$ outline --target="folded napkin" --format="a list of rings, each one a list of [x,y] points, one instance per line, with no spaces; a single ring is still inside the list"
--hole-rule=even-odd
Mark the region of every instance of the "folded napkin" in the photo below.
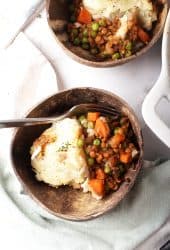
[[[5,249],[19,249],[32,250],[36,249],[49,250],[54,250],[58,249],[65,250],[114,250],[129,250],[133,249],[148,250],[153,249],[158,250],[163,242],[159,235],[152,244],[147,244],[147,247],[137,248],[138,244],[160,228],[160,227],[166,220],[169,213],[170,201],[170,197],[168,192],[170,188],[170,161],[161,165],[147,168],[143,168],[132,191],[127,196],[116,208],[109,213],[99,218],[85,222],[70,222],[55,218],[39,207],[26,195],[22,195],[22,190],[13,174],[9,174],[5,169],[6,165],[1,163],[0,173],[1,183],[0,189],[1,203],[0,213],[1,229],[0,231],[3,236],[1,240],[1,246],[5,246]],[[169,233],[168,228],[161,237],[168,239]]]
[[[55,250],[59,248],[61,250],[121,250],[131,250],[136,248],[152,234],[157,231],[166,220],[170,214],[170,198],[169,194],[170,186],[170,161],[158,165],[146,162],[138,177],[134,187],[121,203],[109,213],[91,221],[83,222],[73,222],[67,221],[54,217],[38,206],[28,196],[24,194],[20,184],[13,173],[10,160],[9,151],[12,129],[0,130],[0,195],[1,199],[0,212],[0,229],[1,239],[0,243],[1,249],[10,250],[8,249],[29,250],[39,249],[44,250]],[[0,77],[1,81],[0,102],[0,118],[16,118],[21,117],[34,105],[42,99],[56,92],[58,88],[55,74],[52,67],[46,59],[31,43],[25,36],[21,33],[10,47],[6,50],[1,52],[0,57]],[[149,243],[144,249],[159,249],[161,240],[160,240],[155,247]]]

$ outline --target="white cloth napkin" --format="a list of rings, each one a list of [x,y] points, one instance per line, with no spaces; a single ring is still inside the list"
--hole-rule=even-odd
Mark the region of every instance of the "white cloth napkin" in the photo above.
[[[12,41],[22,28],[26,26],[29,22],[34,14],[38,13],[38,10],[42,9],[43,4],[44,6],[43,0],[29,0],[25,1],[21,0],[12,0],[14,1],[6,0],[1,0],[0,3],[0,32],[1,36],[0,41],[0,48],[3,48],[9,45],[11,41]]]
[[[23,33],[20,33],[13,44],[7,49],[0,50],[0,80],[1,84],[0,89],[0,119],[20,118],[26,114],[26,112],[43,99],[53,94],[58,91],[56,75],[51,65],[38,49],[29,41]],[[9,150],[11,137],[13,130],[11,129],[7,129],[3,130],[0,130],[0,159],[8,162],[7,167],[9,164]]]

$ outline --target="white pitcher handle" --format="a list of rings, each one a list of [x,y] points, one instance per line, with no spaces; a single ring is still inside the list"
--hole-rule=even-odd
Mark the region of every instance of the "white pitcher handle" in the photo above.
[[[170,11],[169,11],[166,22],[163,36],[162,47],[162,68],[160,76],[157,82],[146,97],[143,103],[142,107],[142,111],[143,117],[146,123],[161,140],[170,148],[170,129],[163,121],[159,116],[156,111],[156,107],[162,97],[166,97],[169,101],[170,99]],[[170,116],[170,110],[169,110],[167,115]]]
[[[170,129],[162,120],[159,116],[156,111],[156,107],[162,97],[166,97],[168,95],[166,95],[169,90],[168,91],[165,87],[164,90],[161,85],[162,84],[158,85],[155,85],[149,93],[145,99],[142,106],[142,111],[143,117],[146,123],[159,138],[170,148]],[[169,114],[166,115],[170,115],[170,111],[169,109]]]

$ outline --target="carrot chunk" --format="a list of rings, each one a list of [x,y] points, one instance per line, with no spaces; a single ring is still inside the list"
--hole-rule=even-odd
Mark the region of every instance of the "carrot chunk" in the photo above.
[[[102,196],[104,195],[104,181],[99,179],[92,179],[90,180],[89,181],[89,185],[92,189],[97,195]]]
[[[132,157],[131,153],[121,152],[120,155],[120,161],[123,163],[127,164],[131,162],[132,158]]]
[[[84,24],[88,24],[91,23],[92,19],[92,17],[90,13],[84,8],[81,8],[80,12],[78,16],[77,21]]]
[[[94,122],[99,118],[100,114],[99,112],[88,112],[87,115],[87,120],[90,121]]]
[[[99,167],[96,171],[96,178],[102,180],[106,179],[105,178],[105,174],[104,171],[100,168]]]
[[[141,28],[139,28],[138,31],[138,36],[141,41],[147,44],[150,40],[150,38],[148,34]]]
[[[99,118],[96,120],[95,127],[95,134],[101,138],[102,138],[106,139],[109,135],[110,133],[110,129],[106,120],[107,119],[102,118],[104,119]]]
[[[118,134],[120,133],[116,134],[111,138],[111,142],[110,143],[113,148],[118,147],[122,141],[123,142],[125,139],[125,135],[123,134]]]

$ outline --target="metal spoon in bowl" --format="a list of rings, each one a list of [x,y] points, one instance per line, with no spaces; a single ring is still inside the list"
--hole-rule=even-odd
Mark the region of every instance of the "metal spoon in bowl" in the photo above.
[[[18,119],[4,120],[0,120],[0,128],[22,127],[29,126],[39,125],[44,124],[48,124],[64,119],[64,118],[73,116],[78,114],[83,113],[90,111],[97,112],[95,111],[100,112],[104,114],[112,115],[117,118],[120,113],[120,112],[113,107],[107,106],[100,104],[78,104],[80,105],[76,105],[71,108],[63,114],[58,116],[52,117],[31,118]]]

